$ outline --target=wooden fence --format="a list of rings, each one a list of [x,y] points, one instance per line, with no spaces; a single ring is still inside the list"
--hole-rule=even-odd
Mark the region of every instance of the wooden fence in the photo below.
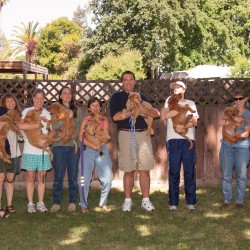
[[[220,180],[219,158],[219,154],[221,134],[221,128],[217,125],[222,116],[223,110],[228,106],[233,105],[233,92],[240,87],[250,93],[250,79],[226,79],[200,79],[191,81],[183,80],[188,86],[186,98],[194,100],[196,102],[200,118],[196,132],[196,143],[197,157],[196,174],[197,180],[216,182]],[[82,108],[84,114],[87,114],[86,103],[91,96],[97,96],[102,100],[105,111],[110,120],[108,107],[109,99],[114,92],[121,90],[121,83],[118,81],[68,81],[58,80],[34,81],[28,80],[24,81],[10,80],[0,80],[0,95],[6,93],[10,93],[15,95],[19,101],[22,108],[32,104],[32,92],[37,88],[44,88],[46,95],[46,102],[49,103],[58,100],[58,92],[64,86],[70,86],[77,102]],[[166,122],[161,114],[161,118],[154,120],[154,128],[155,134],[152,138],[155,160],[155,167],[151,174],[152,180],[159,181],[163,181],[167,180],[168,171],[167,168],[167,155],[165,146],[166,134]],[[143,81],[137,81],[136,89],[146,95],[152,104],[159,109],[162,115],[165,99],[171,94],[170,84],[170,80],[145,80]],[[114,179],[120,180],[123,174],[119,171],[117,157],[118,145],[116,125],[111,120],[110,132],[112,140],[109,144],[109,148],[113,164]],[[53,170],[48,176],[49,180],[53,178]],[[18,180],[23,181],[23,177],[21,175]]]

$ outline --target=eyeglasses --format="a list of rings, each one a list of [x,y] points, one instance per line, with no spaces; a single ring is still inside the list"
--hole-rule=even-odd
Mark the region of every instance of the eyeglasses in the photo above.
[[[234,98],[234,102],[235,101],[241,100],[240,101],[244,99],[244,97],[240,97],[238,98]]]

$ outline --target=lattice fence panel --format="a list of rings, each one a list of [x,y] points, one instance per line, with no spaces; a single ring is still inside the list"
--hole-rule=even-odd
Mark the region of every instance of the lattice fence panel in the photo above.
[[[163,81],[143,80],[145,81],[139,81],[137,82],[138,88],[138,90],[147,96],[147,97],[150,101],[152,103],[159,107],[164,105],[166,99],[170,94],[170,87],[169,89],[170,82],[165,80]]]
[[[40,88],[44,89],[46,96],[46,104],[58,100],[58,94],[61,88],[68,85],[71,88],[76,100],[78,104],[86,104],[90,97],[96,96],[101,100],[105,107],[107,106],[110,98],[113,93],[122,89],[122,84],[118,81],[68,81],[58,80],[36,81],[28,80],[24,81],[20,80],[12,80],[0,79],[0,95],[7,93],[15,95],[22,107],[32,105],[32,93],[36,88]],[[226,104],[233,102],[233,93],[236,89],[243,88],[250,94],[250,79],[229,79],[198,79],[194,81],[182,80],[187,84],[188,88],[186,94],[186,98],[195,101],[197,105],[203,105]],[[145,94],[150,101],[152,103],[159,107],[163,107],[167,97],[173,92],[170,88],[170,80],[141,80],[136,82],[136,90]],[[171,79],[172,82],[178,79]]]

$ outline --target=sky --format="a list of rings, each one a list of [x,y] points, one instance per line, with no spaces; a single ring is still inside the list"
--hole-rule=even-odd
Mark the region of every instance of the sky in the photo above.
[[[35,0],[9,0],[3,7],[1,12],[2,30],[3,33],[7,39],[11,39],[12,30],[14,29],[14,25],[20,27],[22,22],[26,25],[32,20],[34,25],[37,21],[39,24],[38,28],[41,28],[52,21],[60,17],[67,16],[71,21],[73,17],[73,13],[77,8],[80,4],[80,7],[84,7],[89,0],[41,0],[43,1]]]

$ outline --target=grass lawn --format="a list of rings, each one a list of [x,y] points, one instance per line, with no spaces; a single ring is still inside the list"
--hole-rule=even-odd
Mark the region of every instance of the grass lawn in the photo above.
[[[26,207],[27,203],[25,190],[16,190],[14,200],[14,205],[17,210],[17,214],[13,214],[7,219],[0,219],[1,230],[0,239],[1,249],[115,249],[136,249],[140,250],[145,249],[250,249],[250,217],[249,202],[246,202],[246,206],[242,209],[237,209],[232,206],[227,209],[220,209],[220,204],[222,201],[220,187],[199,188],[197,192],[198,196],[197,209],[193,212],[186,211],[184,195],[181,195],[181,200],[177,211],[173,212],[168,210],[167,200],[167,196],[166,192],[157,190],[152,192],[151,199],[157,210],[151,213],[143,210],[140,208],[141,198],[139,190],[135,190],[133,194],[133,200],[134,206],[131,213],[126,213],[122,212],[120,207],[123,201],[123,195],[122,190],[113,188],[110,194],[109,203],[114,210],[108,214],[102,212],[98,209],[99,189],[91,188],[89,200],[90,206],[90,213],[81,215],[79,206],[76,212],[69,212],[66,210],[67,206],[67,190],[64,191],[62,211],[55,213],[40,213],[28,214]],[[45,203],[49,209],[52,204],[52,190],[48,189],[46,192]],[[2,200],[5,201],[5,195]]]

